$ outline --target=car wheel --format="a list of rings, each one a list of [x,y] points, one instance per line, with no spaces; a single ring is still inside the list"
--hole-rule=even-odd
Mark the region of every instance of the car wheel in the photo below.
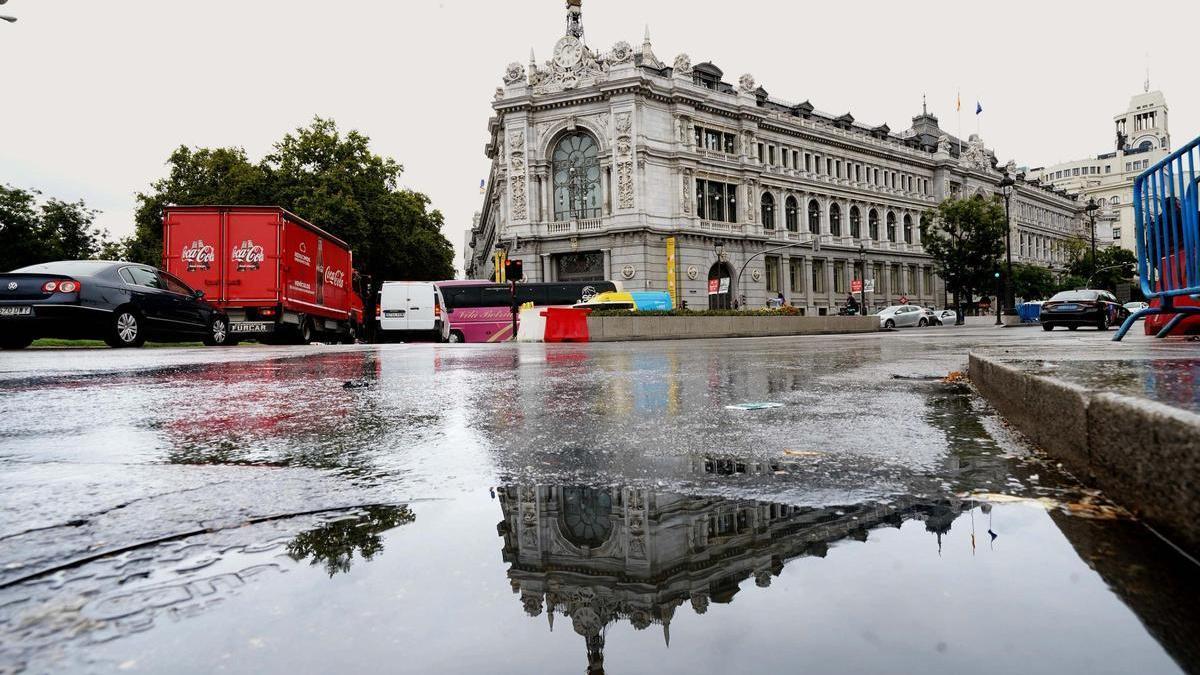
[[[884,322],[884,328],[886,328],[890,329],[895,327],[895,323],[893,320],[889,319]]]
[[[463,334],[459,331],[451,331],[447,341],[450,343],[461,343],[465,341]]]
[[[1108,331],[1110,327],[1110,321],[1106,313],[1101,319],[1097,326],[1099,331]]]
[[[140,347],[145,343],[145,335],[142,316],[134,309],[126,307],[115,311],[110,323],[109,333],[106,337],[107,344],[113,348]]]
[[[927,326],[929,322],[925,319],[923,318],[918,321],[918,326],[923,328]]]
[[[27,348],[32,342],[34,338],[30,335],[18,335],[7,335],[0,337],[0,349],[7,350],[17,350]]]
[[[1068,330],[1073,331],[1077,330],[1078,326],[1076,325],[1069,325],[1068,328]]]
[[[1043,330],[1048,332],[1053,330],[1054,326],[1051,324],[1046,323],[1048,324],[1042,324],[1042,328]]]
[[[230,343],[230,336],[226,319],[221,316],[215,316],[210,323],[209,329],[202,343],[208,346],[224,346]]]

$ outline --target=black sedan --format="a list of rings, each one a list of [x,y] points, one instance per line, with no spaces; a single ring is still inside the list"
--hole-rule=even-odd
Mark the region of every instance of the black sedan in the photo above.
[[[1102,331],[1108,330],[1111,325],[1121,323],[1130,313],[1124,308],[1112,294],[1103,290],[1086,290],[1063,291],[1055,295],[1041,306],[1040,321],[1044,331],[1051,331],[1056,326],[1062,325],[1073,331],[1080,326],[1092,326]]]
[[[228,320],[220,311],[202,299],[203,292],[193,290],[176,278],[153,267],[127,262],[95,261],[57,261],[25,267],[0,276],[0,349],[22,349],[38,338],[102,339],[113,347],[139,347],[148,339],[165,342],[199,340],[211,345],[229,344]]]

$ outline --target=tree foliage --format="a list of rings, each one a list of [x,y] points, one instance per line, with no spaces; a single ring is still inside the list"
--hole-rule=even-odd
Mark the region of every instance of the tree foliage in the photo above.
[[[1057,290],[1058,284],[1052,272],[1048,269],[1038,265],[1018,263],[1013,265],[1010,282],[1013,297],[1027,301],[1034,300],[1044,300],[1048,298]]]
[[[152,184],[149,192],[139,194],[135,236],[126,244],[130,258],[149,264],[161,263],[161,207],[170,204],[214,205],[221,204],[257,204],[282,206],[347,242],[355,253],[355,267],[370,278],[375,289],[382,280],[429,280],[453,277],[453,248],[441,231],[444,216],[437,210],[429,210],[430,200],[423,194],[400,187],[401,164],[370,151],[369,138],[355,130],[342,134],[333,120],[316,117],[310,124],[284,136],[260,162],[252,163],[242,148],[177,148],[168,159],[168,176]]]
[[[1090,287],[1115,292],[1119,283],[1130,282],[1136,273],[1137,259],[1134,253],[1118,246],[1111,246],[1097,250],[1094,261],[1090,248],[1084,246],[1072,250],[1069,254],[1067,268],[1069,275],[1082,279],[1083,283],[1074,288],[1080,288],[1088,284],[1089,276],[1091,280]]]
[[[969,297],[976,292],[989,291],[994,284],[994,274],[1004,250],[1004,240],[1007,224],[1002,203],[998,199],[970,198],[944,200],[921,224],[922,241],[925,249],[933,259],[938,274],[945,280],[948,289],[956,295]]]
[[[84,201],[66,202],[51,197],[39,204],[40,191],[27,190],[4,184],[0,189],[0,271],[6,271],[42,262],[66,259],[95,259],[113,252],[112,244],[94,224],[97,211],[87,207]]]

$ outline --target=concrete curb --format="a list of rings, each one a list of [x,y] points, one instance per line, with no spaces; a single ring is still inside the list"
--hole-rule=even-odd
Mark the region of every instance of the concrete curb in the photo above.
[[[969,360],[969,377],[977,389],[1008,421],[1042,449],[1059,460],[1080,479],[1095,486],[1193,555],[1200,554],[1200,415],[1149,400],[1112,393],[1096,391],[1048,377],[1025,372],[999,360],[971,352]]]
[[[869,333],[881,330],[877,316],[856,317],[828,316],[697,316],[611,316],[586,318],[591,342],[752,337]]]

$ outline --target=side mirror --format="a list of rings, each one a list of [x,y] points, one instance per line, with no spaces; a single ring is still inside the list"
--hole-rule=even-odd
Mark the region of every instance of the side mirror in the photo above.
[[[202,290],[197,290],[199,289],[195,290],[194,290],[192,294],[195,299],[200,299],[204,297],[206,293]]]

